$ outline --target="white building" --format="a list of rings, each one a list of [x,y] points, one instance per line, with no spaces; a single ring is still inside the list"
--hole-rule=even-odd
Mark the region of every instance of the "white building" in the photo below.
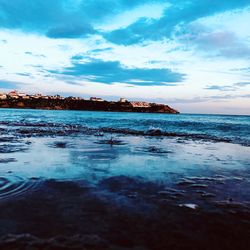
[[[92,97],[91,96],[90,101],[94,101],[103,102],[104,100],[102,98]]]
[[[119,102],[122,103],[128,102],[127,101],[127,99],[123,98],[120,98]]]
[[[4,100],[7,99],[7,95],[3,93],[0,93],[0,100]]]
[[[10,92],[6,95],[9,96],[10,98],[17,99],[19,98],[18,92],[15,90]]]

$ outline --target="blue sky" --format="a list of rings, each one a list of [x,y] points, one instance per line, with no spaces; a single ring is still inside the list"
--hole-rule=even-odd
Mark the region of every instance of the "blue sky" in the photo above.
[[[168,103],[182,112],[205,113],[250,114],[250,0],[168,0],[46,0],[0,0],[0,90],[5,91],[16,89],[30,93],[39,92],[50,94],[74,95],[83,97],[100,96],[109,100],[115,100],[122,96],[130,100],[141,100]]]

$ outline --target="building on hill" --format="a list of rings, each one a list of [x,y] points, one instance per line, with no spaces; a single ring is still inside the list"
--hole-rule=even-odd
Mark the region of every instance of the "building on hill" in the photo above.
[[[19,98],[25,99],[29,99],[31,97],[25,93],[17,93]]]
[[[33,99],[38,99],[42,97],[42,94],[35,94],[31,96]]]
[[[146,102],[141,102],[134,101],[130,102],[133,107],[141,107],[139,108],[143,107],[147,107],[146,108],[151,106],[150,103]]]
[[[4,100],[7,99],[7,95],[4,93],[0,93],[0,100]]]
[[[30,96],[28,95],[24,95],[20,98],[27,100],[28,99],[30,99]]]
[[[7,96],[14,99],[18,99],[19,97],[18,92],[15,90],[12,91],[7,94]]]
[[[120,98],[119,102],[122,103],[128,102],[127,99],[123,98]]]
[[[104,100],[102,98],[92,97],[91,96],[90,101],[94,101],[103,102]]]

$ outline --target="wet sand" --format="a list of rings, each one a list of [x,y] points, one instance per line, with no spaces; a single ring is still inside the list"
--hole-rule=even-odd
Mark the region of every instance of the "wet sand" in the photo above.
[[[104,179],[95,188],[84,182],[72,182],[49,180],[41,182],[36,189],[24,195],[1,202],[0,216],[1,226],[0,232],[1,236],[0,249],[140,249],[246,249],[250,242],[249,237],[250,229],[249,222],[250,218],[248,206],[237,202],[227,201],[210,202],[207,196],[205,204],[194,209],[187,201],[183,192],[171,189],[167,189],[154,183],[121,176]]]
[[[249,162],[250,148],[235,144],[207,140],[138,135],[103,134],[75,135],[41,134],[34,132],[18,134],[16,133],[1,136],[0,143],[0,225],[0,249],[246,249],[250,244],[250,175]]]

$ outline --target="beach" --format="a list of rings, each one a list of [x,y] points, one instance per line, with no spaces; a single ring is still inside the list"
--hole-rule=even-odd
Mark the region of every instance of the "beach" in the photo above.
[[[246,249],[249,244],[250,226],[250,116],[227,116],[178,114],[180,115],[102,112],[25,110],[5,109],[0,111],[0,231],[0,249],[7,249],[41,249]]]

